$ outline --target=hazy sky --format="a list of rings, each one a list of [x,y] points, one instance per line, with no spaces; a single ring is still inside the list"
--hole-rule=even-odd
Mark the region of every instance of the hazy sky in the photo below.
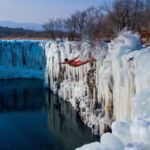
[[[96,5],[100,4],[100,3],[105,0],[0,0],[0,20],[6,20],[20,22],[24,22],[43,23],[45,22],[50,18],[66,17],[68,16],[75,10],[80,9],[78,10],[82,10],[92,5]]]

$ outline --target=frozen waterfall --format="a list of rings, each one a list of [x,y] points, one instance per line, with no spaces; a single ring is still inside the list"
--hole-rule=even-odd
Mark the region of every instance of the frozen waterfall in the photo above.
[[[142,46],[139,35],[128,32],[121,32],[118,37],[111,41],[110,43],[100,42],[93,46],[90,41],[86,41],[76,42],[56,40],[57,41],[39,41],[21,40],[23,41],[13,40],[9,41],[5,40],[0,41],[0,78],[39,78],[44,79],[45,86],[50,88],[54,93],[58,95],[66,101],[69,101],[72,105],[79,113],[83,122],[92,129],[94,134],[100,134],[108,130],[112,126],[112,135],[106,135],[107,138],[113,139],[119,143],[121,142],[121,147],[125,147],[126,150],[140,146],[143,147],[147,147],[150,143],[150,71],[149,67],[150,63],[150,47],[146,47]],[[64,61],[65,58],[71,59],[79,55],[79,60],[84,60],[94,56],[98,61],[74,68],[65,64],[58,64]],[[111,150],[106,145],[106,149]],[[105,144],[105,139],[102,143]]]

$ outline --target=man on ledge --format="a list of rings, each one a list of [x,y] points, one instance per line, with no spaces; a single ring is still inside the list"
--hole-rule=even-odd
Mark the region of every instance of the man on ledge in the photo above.
[[[78,60],[76,59],[80,56],[77,56],[76,58],[69,60],[66,58],[65,57],[65,61],[58,64],[67,64],[73,67],[77,67],[88,63],[91,62],[96,61],[96,59],[94,58],[90,58],[84,61]]]

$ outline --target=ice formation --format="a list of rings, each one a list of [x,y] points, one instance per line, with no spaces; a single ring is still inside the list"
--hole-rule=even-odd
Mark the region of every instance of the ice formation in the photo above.
[[[139,36],[130,32],[122,32],[113,40],[108,45],[104,42],[99,43],[94,46],[88,41],[74,42],[57,40],[55,41],[0,41],[0,69],[1,73],[0,78],[21,77],[31,77],[44,78],[45,86],[50,88],[55,94],[57,94],[65,100],[70,102],[75,109],[79,112],[82,120],[87,126],[91,127],[94,134],[101,134],[106,131],[110,127],[112,127],[112,135],[105,136],[117,145],[116,150],[120,146],[127,150],[142,150],[150,148],[150,73],[149,69],[150,59],[150,47],[142,47]],[[79,55],[79,59],[84,60],[91,57],[95,57],[98,61],[75,68],[59,63],[64,61],[65,58],[71,59]],[[88,149],[88,147],[94,147],[99,150],[112,150],[113,147],[105,147],[106,141],[102,139],[101,144],[95,143],[84,146],[80,149]]]
[[[45,58],[44,49],[45,41],[41,41],[23,40],[1,40],[0,43],[0,77],[1,79],[10,78],[39,78],[44,79],[45,63]]]
[[[146,150],[150,149],[150,93],[149,89],[150,85],[150,73],[149,69],[150,59],[150,47],[143,48],[140,43],[139,36],[130,32],[122,32],[116,39],[112,40],[108,47],[109,52],[103,62],[97,73],[97,83],[98,91],[97,95],[99,100],[106,104],[104,104],[105,115],[106,120],[111,118],[116,121],[112,123],[112,134],[122,141],[122,142],[125,145],[124,150]],[[108,149],[111,150],[111,147]],[[109,114],[111,111],[111,115]]]
[[[58,42],[56,41],[52,43],[46,43],[45,49],[46,57],[46,61],[45,82],[45,86],[48,86],[53,92],[57,94],[65,100],[70,101],[73,107],[78,110],[84,123],[90,127],[93,128],[93,132],[98,133],[99,133],[99,127],[100,123],[99,114],[101,114],[102,109],[98,109],[95,107],[99,107],[100,104],[97,99],[96,75],[96,64],[95,62],[91,63],[75,68],[64,64],[60,65],[59,63],[64,61],[65,58],[71,59],[79,55],[79,59],[81,60],[85,60],[94,55],[98,60],[99,57],[99,61],[97,62],[97,66],[101,66],[100,65],[105,57],[107,49],[103,51],[104,45],[103,43],[103,47],[99,44],[93,48],[90,42],[89,41],[81,42],[68,42],[70,41],[62,42]],[[106,48],[106,43],[105,46]]]
[[[101,138],[101,142],[100,143],[96,142],[95,142],[91,144],[84,145],[83,147],[75,149],[78,150],[124,150],[124,146],[122,142],[116,137],[110,133],[106,133],[104,134],[103,134]]]

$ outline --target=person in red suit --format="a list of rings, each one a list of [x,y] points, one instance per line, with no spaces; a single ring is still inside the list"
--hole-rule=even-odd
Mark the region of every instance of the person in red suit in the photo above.
[[[90,58],[84,61],[78,60],[77,60],[79,56],[75,57],[74,59],[68,60],[68,58],[65,58],[65,61],[58,64],[67,64],[73,67],[77,67],[88,63],[91,62],[96,61],[96,59],[94,58]]]

